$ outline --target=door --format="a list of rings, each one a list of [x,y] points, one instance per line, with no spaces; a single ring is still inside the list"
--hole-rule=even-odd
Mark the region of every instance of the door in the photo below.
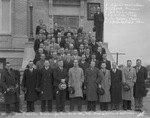
[[[69,27],[72,29],[77,29],[79,26],[79,17],[77,16],[54,16],[54,23],[57,23],[58,24],[58,28],[63,29],[66,31],[68,28]]]

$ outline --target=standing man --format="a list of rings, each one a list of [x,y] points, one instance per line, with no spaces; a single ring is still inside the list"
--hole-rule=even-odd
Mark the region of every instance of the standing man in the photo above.
[[[4,70],[1,77],[3,78],[1,78],[2,80],[2,87],[4,91],[4,96],[6,108],[6,113],[9,113],[7,114],[11,113],[10,105],[13,104],[15,105],[15,112],[16,112],[20,113],[19,108],[19,95],[18,90],[17,77],[14,72],[10,67],[10,63],[8,62],[7,62]]]
[[[96,29],[96,42],[103,42],[103,28],[104,20],[104,16],[102,12],[101,11],[101,7],[97,7],[97,11],[94,15],[94,26]]]
[[[38,73],[39,72],[35,69],[33,67],[34,63],[33,65],[33,61],[29,61],[29,65],[28,63],[29,68],[24,71],[22,83],[22,88],[25,94],[25,99],[27,102],[27,112],[34,112],[34,102],[38,99],[36,87],[37,87]]]
[[[48,111],[51,112],[52,112],[52,108],[53,92],[53,82],[52,84],[53,80],[52,75],[52,70],[50,68],[50,64],[48,60],[45,60],[44,64],[44,68],[43,68],[38,72],[40,73],[39,76],[38,83],[38,87],[40,91],[41,108],[41,112],[45,112],[46,110],[46,102],[48,102]]]
[[[127,60],[127,67],[124,67],[123,72],[123,83],[128,84],[130,88],[130,90],[129,91],[125,91],[124,88],[122,92],[123,105],[123,109],[126,110],[131,110],[131,102],[133,98],[133,90],[134,84],[136,81],[136,72],[135,68],[131,67],[132,63],[132,61],[131,60]]]
[[[70,94],[69,97],[71,98],[70,103],[70,111],[72,112],[74,109],[75,101],[77,101],[78,109],[78,111],[82,111],[82,98],[83,96],[82,85],[84,81],[84,75],[83,71],[78,65],[78,60],[74,60],[74,67],[70,68],[69,73],[69,80],[68,85],[69,87],[73,87],[75,91],[75,92],[74,94]]]
[[[111,91],[110,89],[111,95],[112,109],[113,110],[119,110],[119,105],[122,101],[122,83],[121,85],[122,81],[122,71],[118,69],[117,70],[117,66],[116,62],[113,62],[112,65],[112,69],[110,70],[111,78]]]
[[[135,111],[142,111],[143,103],[143,97],[147,96],[146,95],[146,88],[145,81],[147,77],[147,69],[143,66],[141,65],[141,61],[142,60],[138,59],[136,61],[136,66],[134,67],[136,70],[136,74],[137,78],[136,82],[134,86],[134,92],[135,106]]]
[[[41,18],[39,21],[39,24],[36,28],[36,35],[38,35],[39,34],[41,29],[42,29],[43,25],[43,20]]]
[[[65,111],[64,107],[65,109],[66,94],[66,89],[61,89],[59,85],[61,84],[65,84],[65,86],[68,80],[68,74],[67,69],[63,68],[63,64],[64,65],[62,60],[59,60],[58,63],[58,67],[55,69],[54,74],[54,83],[56,98],[56,106],[57,112],[63,111],[64,113]]]
[[[111,82],[111,78],[110,71],[106,69],[106,63],[104,62],[102,62],[100,72],[100,80],[99,78],[98,82],[100,89],[102,87],[104,90],[105,91],[104,94],[99,96],[101,110],[103,110],[101,111],[106,110],[107,112],[108,108],[108,103],[111,102],[110,91]]]
[[[45,55],[44,53],[40,55],[40,60],[36,62],[36,69],[38,70],[43,68],[44,67]]]
[[[85,83],[84,81],[86,90],[87,107],[87,111],[96,111],[96,103],[98,100],[97,89],[97,85],[96,83],[99,78],[99,69],[95,67],[95,63],[93,60],[90,64],[90,67],[85,70]]]
[[[106,67],[107,70],[111,70],[111,63],[108,59],[107,61],[107,54],[105,52],[102,57],[103,58],[101,62],[100,61],[100,66],[98,67],[101,67],[101,65],[104,61],[106,65]]]

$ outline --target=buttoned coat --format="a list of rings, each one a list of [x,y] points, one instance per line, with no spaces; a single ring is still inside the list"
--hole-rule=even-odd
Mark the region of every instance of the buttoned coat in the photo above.
[[[38,75],[38,71],[35,69],[34,68],[32,72],[28,69],[27,69],[24,71],[22,83],[22,87],[27,89],[27,91],[25,95],[25,100],[28,101],[34,102],[35,101],[38,99],[37,90],[36,91],[37,85]]]
[[[73,87],[75,89],[75,93],[74,94],[70,94],[69,96],[70,98],[77,97],[83,97],[82,85],[84,81],[84,75],[83,70],[79,67],[75,68],[77,67],[73,67],[69,69],[69,80],[68,85]]]
[[[45,67],[43,68],[39,71],[39,74],[38,78],[39,76],[38,83],[39,87],[37,88],[40,88],[40,100],[53,100],[53,83],[52,70],[50,68],[46,70]]]
[[[104,90],[105,91],[104,95],[100,95],[99,97],[99,101],[102,102],[110,102],[111,100],[110,93],[111,79],[110,71],[106,69],[105,75],[102,70],[99,70],[100,74],[100,80],[98,80],[98,83],[102,85],[101,86]]]
[[[137,70],[137,66],[133,67],[136,69],[136,75],[137,77],[136,82],[134,86],[134,97],[139,98],[147,96],[146,95],[146,86],[145,81],[147,78],[147,69],[145,67],[141,66],[139,70]]]
[[[111,102],[114,103],[120,103],[122,100],[122,71],[118,69],[116,69],[115,73],[111,68],[110,72],[111,76]]]
[[[2,79],[1,77],[3,92],[4,92],[5,104],[11,104],[17,102],[19,102],[19,98],[18,89],[17,90],[15,93],[11,94],[7,93],[6,90],[11,87],[16,88],[17,82],[17,77],[14,72],[15,71],[11,70],[10,71],[9,73],[7,69],[5,69],[2,73],[2,77],[1,75]]]
[[[128,91],[124,91],[126,90],[122,89],[122,99],[125,100],[132,100],[133,98],[133,90],[134,84],[136,81],[136,70],[135,69],[131,67],[130,72],[128,67],[124,67],[123,72],[123,82],[127,83],[130,87],[130,90]]]
[[[98,101],[97,89],[98,87],[97,80],[98,80],[100,76],[99,73],[99,69],[95,67],[92,71],[91,67],[90,67],[86,69],[85,72],[85,83],[84,81],[86,88],[86,97],[87,101]]]

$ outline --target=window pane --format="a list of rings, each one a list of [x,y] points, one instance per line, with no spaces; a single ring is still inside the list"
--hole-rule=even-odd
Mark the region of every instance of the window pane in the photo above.
[[[1,20],[1,33],[10,33],[11,29],[11,12],[10,8],[11,8],[10,4],[10,0],[2,0],[1,3],[2,3],[1,12],[1,17],[2,15]]]

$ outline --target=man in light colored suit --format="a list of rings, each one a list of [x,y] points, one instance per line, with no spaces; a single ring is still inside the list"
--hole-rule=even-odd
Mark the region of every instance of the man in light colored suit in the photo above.
[[[124,88],[122,92],[123,105],[123,109],[126,110],[131,110],[131,102],[133,98],[133,90],[134,84],[136,81],[136,71],[132,66],[131,68],[132,62],[131,60],[127,60],[127,65],[128,66],[124,67],[123,72],[123,83],[125,83],[129,85],[130,89],[129,91],[125,91]]]

